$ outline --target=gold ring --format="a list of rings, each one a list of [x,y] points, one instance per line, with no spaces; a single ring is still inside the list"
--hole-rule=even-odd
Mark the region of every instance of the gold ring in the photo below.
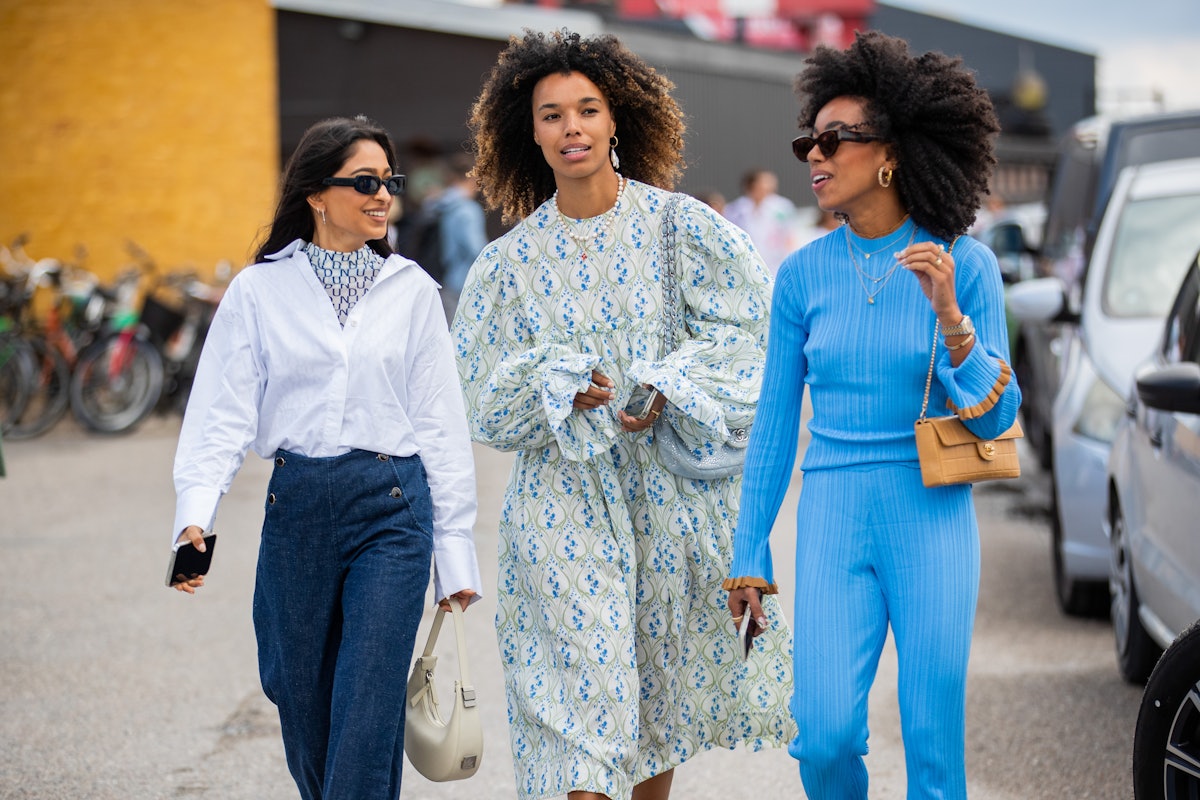
[[[732,617],[732,621],[735,623],[740,623],[744,617],[744,613],[743,615],[737,615]]]

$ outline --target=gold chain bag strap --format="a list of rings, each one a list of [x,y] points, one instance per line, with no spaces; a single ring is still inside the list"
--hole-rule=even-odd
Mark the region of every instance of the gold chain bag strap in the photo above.
[[[1018,422],[993,440],[983,440],[971,432],[956,415],[928,418],[926,414],[936,358],[939,323],[935,320],[933,341],[921,412],[914,424],[916,442],[923,482],[926,487],[933,487],[1020,477],[1020,465],[1015,441],[1024,435]]]
[[[439,608],[432,625],[424,651],[414,664],[407,686],[407,712],[404,737],[405,752],[419,773],[431,781],[449,781],[469,778],[477,771],[481,760],[483,743],[482,724],[476,704],[475,688],[469,679],[463,612],[454,598],[449,601],[456,638],[460,680],[455,682],[451,717],[447,723],[441,716],[434,680],[437,658],[433,653],[446,611]]]

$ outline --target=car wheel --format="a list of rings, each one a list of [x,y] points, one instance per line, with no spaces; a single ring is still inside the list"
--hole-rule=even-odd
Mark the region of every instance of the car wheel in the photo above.
[[[1134,581],[1129,545],[1128,531],[1118,499],[1114,495],[1110,500],[1111,558],[1110,579],[1111,613],[1119,670],[1126,681],[1133,683],[1145,683],[1162,651],[1145,630],[1139,618],[1140,603]]]
[[[1178,637],[1165,652],[1152,672],[1143,695],[1135,730],[1132,763],[1135,800],[1182,800],[1200,797],[1200,621]]]
[[[1056,599],[1062,612],[1071,617],[1102,618],[1107,617],[1110,605],[1108,582],[1081,580],[1073,577],[1066,571],[1061,521],[1056,487],[1052,485],[1050,493],[1051,503],[1051,548],[1053,575]]]

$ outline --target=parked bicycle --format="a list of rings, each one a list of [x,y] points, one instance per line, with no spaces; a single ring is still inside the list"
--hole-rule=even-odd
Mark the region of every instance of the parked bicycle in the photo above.
[[[90,430],[100,433],[120,433],[132,430],[157,407],[163,410],[181,409],[186,404],[201,347],[222,289],[206,284],[190,272],[161,275],[154,261],[132,241],[128,245],[137,265],[125,273],[115,309],[110,318],[109,332],[81,352],[71,379],[71,407],[77,419]],[[149,276],[151,283],[138,306],[135,301],[142,278]]]

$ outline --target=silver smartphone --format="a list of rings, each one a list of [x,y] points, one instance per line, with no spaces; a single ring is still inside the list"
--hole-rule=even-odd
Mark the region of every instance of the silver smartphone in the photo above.
[[[655,402],[660,395],[658,389],[652,389],[648,394],[645,401],[633,415],[640,420],[646,419],[654,409]]]
[[[744,615],[738,631],[738,642],[740,655],[742,660],[746,661],[753,646],[753,634],[757,627],[757,623],[754,622],[748,606],[744,611]]]

